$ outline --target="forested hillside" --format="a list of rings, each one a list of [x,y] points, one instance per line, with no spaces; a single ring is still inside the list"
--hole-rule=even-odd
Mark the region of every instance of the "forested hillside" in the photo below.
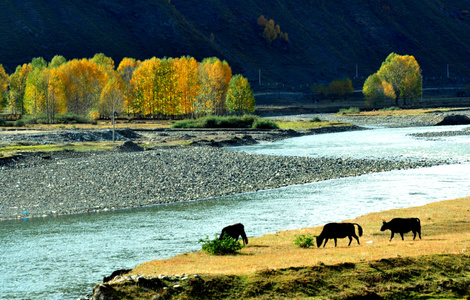
[[[215,56],[227,60],[235,74],[239,72],[253,82],[257,82],[260,69],[263,83],[308,84],[322,83],[348,76],[352,79],[357,74],[364,78],[377,71],[381,63],[391,52],[414,55],[421,67],[425,78],[447,76],[447,64],[451,77],[465,78],[470,72],[470,0],[428,0],[416,1],[394,0],[362,0],[352,1],[300,0],[296,1],[280,0],[245,0],[231,1],[209,0],[194,1],[172,0],[109,1],[105,0],[33,0],[11,1],[0,1],[0,62],[9,73],[13,73],[17,65],[30,62],[32,58],[41,56],[48,61],[55,55],[62,55],[67,59],[90,57],[100,52],[113,58],[117,65],[124,56],[142,60],[153,57],[178,57],[187,54],[201,61],[204,57]],[[260,22],[260,16],[264,16],[268,23]],[[273,27],[271,31],[263,32],[268,25]]]

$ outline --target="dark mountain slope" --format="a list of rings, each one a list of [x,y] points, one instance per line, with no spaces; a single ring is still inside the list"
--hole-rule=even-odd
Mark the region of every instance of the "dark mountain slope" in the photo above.
[[[242,73],[255,82],[261,69],[262,81],[295,84],[326,82],[346,76],[354,77],[357,64],[360,76],[367,76],[376,71],[390,52],[414,55],[423,69],[424,77],[445,76],[448,63],[452,76],[464,77],[470,72],[470,15],[470,0],[441,1],[437,0],[408,1],[402,0],[358,0],[340,1],[300,0],[296,1],[278,0],[240,0],[236,1],[202,0],[198,1],[178,0],[93,1],[89,0],[25,0],[19,1],[7,0],[0,2],[0,61],[11,74],[17,65],[29,62],[34,57],[41,56],[48,60],[57,54],[64,55],[67,59],[89,57],[100,51],[112,57],[117,65],[124,56],[142,59],[153,57],[191,55],[198,59],[210,56],[216,56],[228,61],[236,73]],[[290,36],[288,46],[277,41],[269,46],[261,36],[261,29],[256,22],[260,14],[272,19]]]

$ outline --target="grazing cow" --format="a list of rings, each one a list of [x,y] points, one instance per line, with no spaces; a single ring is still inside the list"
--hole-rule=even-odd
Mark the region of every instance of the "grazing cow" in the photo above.
[[[244,244],[248,244],[248,239],[245,232],[244,227],[244,225],[240,223],[235,223],[237,224],[230,225],[223,228],[221,233],[219,237],[219,240],[223,240],[222,239],[224,235],[225,234],[231,237],[237,241],[238,241],[239,236],[241,236]]]
[[[357,241],[360,245],[359,239],[355,232],[355,225],[358,225],[358,230],[359,236],[362,236],[363,230],[359,224],[355,223],[327,223],[324,227],[320,235],[316,237],[317,247],[320,247],[325,239],[324,248],[329,239],[334,239],[336,248],[337,244],[337,239],[342,238],[349,237],[349,242],[348,246],[350,246],[353,236]]]
[[[387,230],[387,229],[391,231],[391,235],[390,242],[396,233],[400,233],[402,240],[404,240],[403,234],[412,231],[414,235],[413,238],[414,241],[416,237],[416,233],[418,233],[421,240],[421,226],[419,218],[395,218],[388,222],[383,219],[383,224],[380,230],[383,231]]]
[[[115,278],[116,276],[126,274],[133,270],[131,269],[121,269],[119,270],[113,271],[111,275],[109,276],[105,276],[103,279],[103,283],[107,282]]]

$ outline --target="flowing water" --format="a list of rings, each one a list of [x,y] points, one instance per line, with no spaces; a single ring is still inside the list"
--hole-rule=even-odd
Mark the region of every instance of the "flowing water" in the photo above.
[[[281,230],[315,226],[330,222],[353,218],[367,213],[395,208],[423,205],[427,203],[470,195],[470,135],[427,139],[416,139],[407,134],[416,132],[459,130],[465,126],[434,128],[375,129],[364,131],[316,135],[290,139],[275,143],[236,148],[231,150],[287,155],[384,158],[388,157],[420,159],[449,159],[462,163],[409,170],[402,170],[338,179],[213,199],[108,212],[0,222],[0,299],[73,299],[90,292],[95,283],[116,269],[131,268],[142,262],[170,257],[180,253],[199,250],[198,238],[213,237],[225,225],[237,222],[244,223],[248,236],[257,236]]]

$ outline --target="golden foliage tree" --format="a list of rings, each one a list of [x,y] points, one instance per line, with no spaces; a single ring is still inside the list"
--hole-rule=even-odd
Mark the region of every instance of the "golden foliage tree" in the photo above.
[[[389,85],[383,85],[389,89],[392,87],[393,91],[384,91],[386,94],[395,96],[395,105],[399,107],[399,99],[402,99],[403,105],[407,105],[409,100],[412,102],[419,100],[422,90],[422,79],[421,70],[415,58],[409,55],[399,55],[395,53],[391,53],[382,64],[382,65],[376,74],[381,83],[384,82]],[[374,88],[366,86],[366,84],[374,84],[377,86],[378,79],[366,81],[363,90],[367,99],[374,96],[368,92],[375,90]]]
[[[219,115],[225,113],[225,100],[229,82],[232,77],[232,72],[230,67],[226,61],[222,61],[215,57],[204,59],[200,64],[198,70],[199,78],[201,86],[200,92],[198,97],[197,114],[210,114]]]
[[[132,58],[123,58],[119,65],[117,69],[118,74],[120,75],[124,82],[125,86],[124,91],[125,101],[124,105],[127,110],[128,113],[131,113],[131,108],[132,96],[130,82],[132,78],[132,76],[135,70],[139,65],[140,63],[141,62]]]
[[[352,85],[352,81],[348,78],[344,78],[346,79],[335,80],[330,83],[328,87],[328,93],[334,97],[342,98],[346,95],[354,92],[354,89]]]
[[[2,64],[0,64],[0,111],[6,104],[8,87],[9,83],[9,77],[4,68]]]
[[[81,115],[87,115],[92,109],[96,108],[100,98],[101,91],[106,83],[108,76],[102,68],[99,68],[97,64],[87,59],[74,59],[61,66],[61,70],[67,75],[64,83],[66,92],[67,104],[68,112]]]
[[[24,96],[26,88],[26,81],[32,69],[31,63],[27,64],[23,64],[22,66],[18,66],[15,71],[10,77],[9,84],[8,106],[10,107],[12,114],[26,114],[26,109],[24,103]]]
[[[198,76],[198,63],[193,57],[185,56],[177,60],[175,66],[178,71],[177,81],[177,85],[179,90],[180,98],[180,111],[182,115],[187,116],[194,116],[195,107],[195,103],[199,93],[200,89],[200,84]]]

